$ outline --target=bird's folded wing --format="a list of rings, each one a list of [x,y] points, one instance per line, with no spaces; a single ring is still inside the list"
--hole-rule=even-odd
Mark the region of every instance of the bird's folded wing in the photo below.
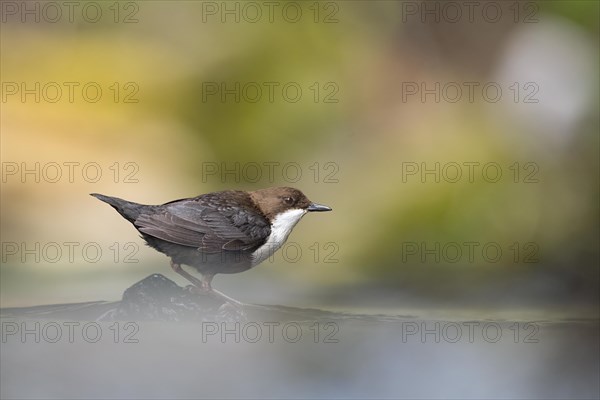
[[[141,215],[136,219],[135,224],[141,232],[169,242],[197,248],[205,252],[218,252],[224,250],[250,250],[260,247],[266,240],[270,233],[270,226],[262,215],[246,210],[242,210],[229,206],[215,207],[214,204],[207,205],[195,200],[186,200],[169,204],[155,213]]]

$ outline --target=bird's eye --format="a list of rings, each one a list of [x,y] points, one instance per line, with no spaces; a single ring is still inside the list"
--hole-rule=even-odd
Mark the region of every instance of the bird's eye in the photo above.
[[[291,197],[284,197],[283,200],[286,205],[292,205],[294,203],[294,199]]]

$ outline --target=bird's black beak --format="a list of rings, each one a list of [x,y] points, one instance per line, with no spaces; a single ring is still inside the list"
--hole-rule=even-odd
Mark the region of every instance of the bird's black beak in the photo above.
[[[320,212],[329,211],[333,210],[329,207],[324,205],[322,205],[315,203],[311,203],[307,209],[310,212]]]

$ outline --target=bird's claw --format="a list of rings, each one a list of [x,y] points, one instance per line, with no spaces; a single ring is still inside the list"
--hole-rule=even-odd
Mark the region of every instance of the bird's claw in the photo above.
[[[207,295],[209,294],[209,290],[205,289],[206,288],[199,287],[195,285],[188,285],[183,289],[193,294],[200,295]]]

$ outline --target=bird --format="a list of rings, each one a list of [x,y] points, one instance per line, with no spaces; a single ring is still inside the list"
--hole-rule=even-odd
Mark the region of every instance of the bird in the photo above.
[[[310,201],[300,190],[290,187],[271,187],[253,191],[229,190],[207,193],[194,197],[175,200],[159,205],[146,205],[96,193],[90,195],[110,205],[139,231],[146,244],[169,257],[171,268],[192,283],[191,290],[197,293],[216,294],[234,303],[242,304],[212,288],[211,282],[216,274],[229,274],[243,272],[261,263],[277,251],[286,241],[295,226],[307,212],[320,212],[333,211],[330,207]],[[182,265],[191,266],[201,275],[199,279],[183,269]]]

